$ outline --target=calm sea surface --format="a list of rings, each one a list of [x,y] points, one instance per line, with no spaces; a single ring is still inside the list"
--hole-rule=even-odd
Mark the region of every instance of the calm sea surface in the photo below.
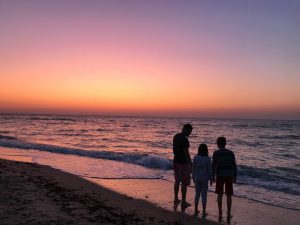
[[[217,119],[123,117],[79,116],[33,115],[4,115],[0,116],[0,147],[10,147],[9,151],[0,152],[0,156],[17,155],[30,159],[29,161],[46,164],[83,176],[101,178],[133,178],[138,179],[142,178],[163,179],[173,181],[172,164],[172,140],[174,135],[181,130],[183,123],[191,123],[194,127],[193,133],[189,138],[191,146],[190,151],[192,157],[196,154],[199,143],[204,143],[208,145],[210,156],[216,148],[216,138],[221,135],[227,138],[227,148],[235,151],[238,167],[238,181],[235,187],[235,195],[282,207],[300,210],[300,121],[272,120]]]

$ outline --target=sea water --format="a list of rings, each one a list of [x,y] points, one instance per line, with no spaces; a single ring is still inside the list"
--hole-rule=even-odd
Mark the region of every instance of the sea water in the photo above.
[[[217,119],[150,117],[125,117],[91,116],[49,115],[19,115],[1,114],[0,119],[0,146],[9,148],[0,152],[0,157],[6,158],[12,155],[34,162],[49,165],[85,177],[122,179],[126,178],[139,179],[165,179],[173,182],[172,161],[172,140],[174,135],[180,131],[184,123],[191,123],[194,128],[192,134],[189,138],[190,142],[190,153],[192,157],[196,154],[200,143],[207,143],[209,150],[210,157],[217,148],[215,139],[219,136],[225,136],[227,140],[227,148],[235,152],[238,169],[238,179],[235,188],[235,195],[286,208],[300,210],[300,120]]]

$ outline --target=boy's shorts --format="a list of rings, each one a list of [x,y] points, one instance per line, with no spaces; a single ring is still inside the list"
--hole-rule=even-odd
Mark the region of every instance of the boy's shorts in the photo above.
[[[190,168],[190,164],[188,163],[173,163],[173,167],[174,173],[175,181],[179,183],[180,182],[184,185],[189,186],[191,181]]]
[[[224,192],[224,184],[225,186],[225,194],[228,195],[233,195],[233,177],[229,176],[220,177],[222,176],[216,178],[216,186],[215,193],[219,194],[223,194]]]

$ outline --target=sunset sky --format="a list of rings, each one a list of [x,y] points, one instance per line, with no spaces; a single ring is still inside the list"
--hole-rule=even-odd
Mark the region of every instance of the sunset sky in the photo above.
[[[265,118],[300,118],[300,0],[235,0],[213,1],[137,0],[68,0],[35,1],[27,0],[0,0],[0,112],[102,114],[131,115],[143,115]]]

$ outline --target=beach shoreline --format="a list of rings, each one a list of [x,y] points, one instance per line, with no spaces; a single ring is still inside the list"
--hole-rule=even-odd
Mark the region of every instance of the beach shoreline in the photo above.
[[[2,225],[41,224],[52,224],[58,225],[71,224],[81,225],[104,224],[200,224],[200,220],[202,224],[213,225],[217,223],[190,216],[188,214],[176,212],[171,212],[146,201],[123,195],[114,191],[91,182],[78,176],[46,166],[25,162],[20,162],[0,159],[0,183],[1,187],[0,198],[0,220]]]
[[[293,225],[298,225],[300,220],[300,211],[295,209],[288,209],[271,205],[253,200],[236,196],[232,196],[232,201],[233,199],[232,212],[233,218],[230,224],[257,225],[266,225],[270,224],[275,225],[282,225],[286,224]],[[173,183],[168,181],[157,179],[136,180],[132,179],[103,179],[87,178],[90,180],[100,185],[116,191],[128,196],[140,199],[145,199],[160,207],[164,208],[170,211],[173,211],[172,199],[173,201],[173,192],[172,194]],[[208,214],[207,219],[216,222],[218,221],[218,217],[217,198],[216,194],[212,192],[208,192],[207,210]],[[185,213],[192,216],[194,212],[193,204],[194,200],[194,194],[195,192],[194,187],[188,187],[187,196],[187,200],[192,203],[192,207],[188,208]],[[226,219],[226,197],[223,195],[223,220]],[[199,206],[201,212],[201,203],[200,201]]]
[[[216,197],[214,193],[208,192],[208,214],[207,221],[193,216],[193,207],[189,208],[182,214],[179,209],[173,213],[172,194],[172,182],[159,179],[110,179],[84,178],[48,166],[27,162],[22,162],[0,159],[0,176],[1,184],[0,219],[3,225],[30,224],[133,224],[217,224],[217,212]],[[285,224],[296,225],[300,220],[300,214],[298,210],[291,210],[269,205],[251,200],[234,196],[232,212],[234,216],[231,224],[255,225],[264,224],[281,225]],[[194,189],[189,186],[187,198],[193,204]]]

